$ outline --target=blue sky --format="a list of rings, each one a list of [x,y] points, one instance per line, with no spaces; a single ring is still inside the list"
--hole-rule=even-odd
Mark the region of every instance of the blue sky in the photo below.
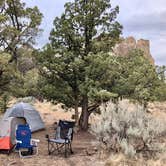
[[[119,22],[123,25],[124,29],[123,30],[123,37],[132,36],[137,39],[141,39],[141,38],[150,40],[151,49],[151,53],[157,65],[166,65],[166,0],[112,0],[112,7],[119,5],[120,9],[120,13],[117,18]],[[52,29],[55,16],[60,16],[64,9],[64,4],[70,0],[47,0],[49,1],[43,0],[24,0],[28,6],[32,6],[37,5],[44,16],[43,21],[41,27],[44,30],[40,37],[37,38],[38,46],[42,46],[48,42],[48,37],[51,29]]]

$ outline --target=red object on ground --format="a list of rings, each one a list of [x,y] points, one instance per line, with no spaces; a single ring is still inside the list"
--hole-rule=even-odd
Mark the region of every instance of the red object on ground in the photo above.
[[[14,146],[11,144],[11,140],[10,137],[1,137],[0,140],[0,150],[9,150]]]

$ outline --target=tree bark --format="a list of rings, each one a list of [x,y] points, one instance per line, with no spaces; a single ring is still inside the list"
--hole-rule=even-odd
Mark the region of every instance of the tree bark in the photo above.
[[[82,110],[81,115],[79,121],[79,125],[80,129],[86,131],[88,128],[88,121],[90,113],[89,115],[88,110],[88,98],[89,97],[85,96],[83,98],[82,106]]]
[[[79,118],[78,105],[78,100],[75,100],[75,109],[74,107],[75,111],[75,121],[77,127],[79,124]]]

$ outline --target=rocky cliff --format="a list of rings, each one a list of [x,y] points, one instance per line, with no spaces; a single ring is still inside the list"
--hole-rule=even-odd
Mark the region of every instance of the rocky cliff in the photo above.
[[[122,42],[121,42],[115,46],[114,51],[116,55],[123,56],[127,56],[130,51],[134,49],[139,49],[143,51],[144,52],[144,56],[149,59],[149,61],[153,64],[154,64],[154,60],[150,52],[150,45],[149,40],[145,40],[143,39],[137,40],[133,37],[129,37],[127,38],[122,40]]]

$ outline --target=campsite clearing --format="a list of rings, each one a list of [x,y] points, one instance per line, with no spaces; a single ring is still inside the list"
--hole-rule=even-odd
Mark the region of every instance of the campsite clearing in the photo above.
[[[90,133],[84,132],[79,132],[74,134],[73,147],[74,154],[70,155],[68,158],[64,158],[64,154],[54,155],[48,155],[47,146],[47,142],[45,138],[45,134],[54,134],[54,123],[59,121],[59,119],[71,120],[72,115],[75,111],[66,111],[62,109],[60,104],[55,106],[48,102],[41,103],[37,101],[34,105],[39,112],[41,116],[44,121],[46,129],[33,133],[32,138],[40,139],[40,143],[38,144],[39,148],[39,155],[32,157],[33,158],[20,159],[18,153],[12,153],[8,156],[9,155],[0,154],[0,166],[47,166],[45,165],[54,166],[105,166],[106,161],[108,163],[107,166],[114,166],[123,165],[138,166],[142,165],[153,166],[162,166],[166,165],[166,153],[159,159],[155,161],[151,160],[146,161],[142,159],[136,160],[127,159],[124,155],[120,154],[112,154],[109,159],[105,160],[99,160],[95,145],[96,140]],[[162,117],[160,118],[166,117],[166,103],[157,103],[149,105],[149,111],[155,116]],[[166,139],[162,140],[166,143]]]
[[[35,104],[35,108],[39,111],[41,116],[44,121],[46,129],[33,133],[32,137],[38,139],[40,139],[40,143],[38,144],[39,148],[39,153],[38,155],[31,158],[22,159],[20,158],[19,157],[18,153],[14,152],[9,155],[9,156],[5,154],[0,154],[0,166],[43,166],[47,165],[52,166],[78,166],[76,165],[82,166],[89,165],[93,166],[98,165],[104,165],[100,162],[96,160],[96,155],[95,147],[92,142],[96,140],[94,138],[90,133],[84,132],[79,132],[75,134],[74,135],[73,144],[73,148],[74,154],[70,155],[68,158],[64,158],[64,154],[52,155],[48,156],[47,146],[47,142],[45,138],[46,133],[47,134],[54,134],[55,130],[54,129],[54,123],[59,121],[57,120],[62,119],[66,119],[71,120],[72,111],[67,111],[67,112],[61,109],[60,105],[55,106],[47,102],[43,103],[38,102]]]

